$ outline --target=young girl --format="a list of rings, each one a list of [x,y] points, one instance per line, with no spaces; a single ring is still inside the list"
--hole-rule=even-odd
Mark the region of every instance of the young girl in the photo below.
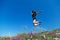
[[[36,16],[37,15],[36,11],[33,10],[32,13],[33,22],[34,26],[36,26],[41,22],[37,21]]]

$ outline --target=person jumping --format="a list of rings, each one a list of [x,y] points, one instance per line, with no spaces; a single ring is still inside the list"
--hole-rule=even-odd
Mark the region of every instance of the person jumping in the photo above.
[[[37,21],[36,16],[37,15],[36,11],[33,10],[32,13],[33,22],[34,26],[36,26],[41,22]]]

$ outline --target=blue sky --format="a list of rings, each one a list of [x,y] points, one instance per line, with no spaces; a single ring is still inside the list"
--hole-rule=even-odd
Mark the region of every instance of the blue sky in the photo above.
[[[9,31],[11,34],[12,35],[16,35],[14,34],[21,32],[19,33],[25,32],[29,32],[34,28],[35,28],[32,23],[31,11],[34,10],[38,11],[37,12],[41,10],[41,9],[45,11],[43,12],[42,13],[37,15],[37,19],[41,21],[42,23],[42,24],[38,26],[44,28],[48,30],[53,30],[57,28],[60,28],[60,1],[58,0],[0,0],[0,36],[8,35]],[[25,27],[26,27],[26,28],[25,29]]]

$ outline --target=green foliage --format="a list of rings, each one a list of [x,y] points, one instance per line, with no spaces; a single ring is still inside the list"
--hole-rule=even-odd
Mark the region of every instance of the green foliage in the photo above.
[[[40,40],[44,37],[41,36],[45,35],[45,39],[48,40],[54,40],[55,37],[56,39],[56,35],[54,34],[55,35],[50,34],[50,32],[54,32],[59,33],[60,31],[60,30],[50,30],[52,31],[48,31],[39,33],[38,34],[37,36],[32,34],[30,35],[26,35],[28,34],[22,33],[20,35],[20,33],[16,35],[17,36],[21,36],[22,38],[22,40],[37,40],[35,39]],[[0,40],[4,40],[11,37],[7,36],[9,37],[4,36],[6,37],[0,37]],[[12,36],[11,38],[13,38]],[[28,38],[28,36],[29,36],[29,37]],[[15,39],[14,38],[14,40],[15,40]],[[15,36],[14,36],[14,37],[15,37]]]

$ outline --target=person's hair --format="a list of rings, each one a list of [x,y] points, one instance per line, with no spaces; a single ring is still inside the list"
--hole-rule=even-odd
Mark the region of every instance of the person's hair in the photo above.
[[[32,13],[36,13],[37,12],[33,10]]]

